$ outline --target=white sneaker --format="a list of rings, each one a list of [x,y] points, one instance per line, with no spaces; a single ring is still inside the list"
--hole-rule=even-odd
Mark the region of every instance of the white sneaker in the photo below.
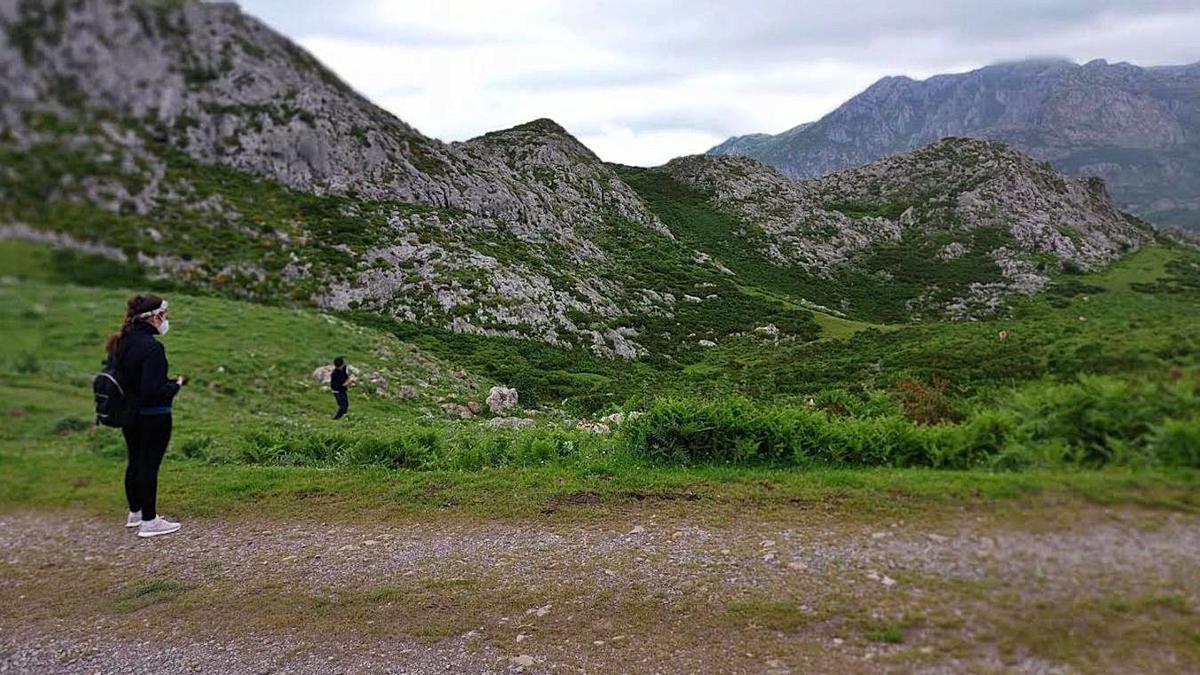
[[[170,521],[160,516],[151,521],[141,521],[137,537],[145,538],[168,534],[178,531],[181,526],[179,523]]]
[[[141,510],[134,512],[129,512],[125,528],[132,528],[139,527],[141,523]]]

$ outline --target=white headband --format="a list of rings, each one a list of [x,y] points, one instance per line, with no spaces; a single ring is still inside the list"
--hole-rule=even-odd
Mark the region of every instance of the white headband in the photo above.
[[[135,318],[144,318],[149,317],[153,315],[162,313],[166,311],[168,307],[168,304],[166,300],[163,300],[160,306],[153,310],[141,313],[135,316]]]

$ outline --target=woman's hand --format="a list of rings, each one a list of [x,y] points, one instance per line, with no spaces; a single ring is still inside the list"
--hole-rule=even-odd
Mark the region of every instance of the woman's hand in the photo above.
[[[176,384],[182,387],[188,382],[188,378],[184,375],[178,375],[175,379]]]

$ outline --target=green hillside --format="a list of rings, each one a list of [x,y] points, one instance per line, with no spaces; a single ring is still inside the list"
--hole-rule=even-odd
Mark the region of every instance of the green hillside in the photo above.
[[[308,430],[332,429],[330,395],[311,378],[314,370],[345,354],[360,371],[361,386],[355,400],[357,417],[385,424],[410,424],[426,413],[440,412],[437,402],[480,399],[480,382],[410,344],[328,314],[245,303],[217,297],[166,293],[172,301],[172,330],[168,344],[172,371],[189,375],[191,382],[179,402],[179,414],[188,418],[175,447],[191,447],[190,443],[251,429],[290,426]],[[18,281],[9,276],[0,293],[0,323],[4,328],[0,353],[6,366],[2,408],[30,413],[14,416],[5,436],[12,441],[43,425],[71,429],[90,420],[90,380],[99,369],[105,337],[118,326],[129,291],[55,283],[55,260],[62,257],[44,247],[8,242],[0,246],[5,267]],[[94,260],[74,260],[89,269]],[[414,394],[400,391],[403,386],[412,387]]]
[[[1199,297],[1188,284],[1195,274],[1196,251],[1155,245],[1117,263],[1100,274],[1062,276],[1042,294],[1015,303],[1011,316],[978,322],[945,322],[906,326],[899,330],[866,330],[846,340],[808,344],[785,342],[768,349],[749,350],[747,341],[714,349],[693,371],[734,373],[740,389],[753,395],[782,397],[809,394],[829,388],[867,390],[890,387],[902,379],[942,383],[955,398],[986,395],[991,389],[1047,378],[1064,381],[1085,373],[1161,377],[1171,368],[1199,366],[1198,322],[1193,312]],[[1008,333],[1007,340],[998,340],[1000,330]]]
[[[1070,464],[1195,465],[1200,459],[1189,445],[1200,430],[1200,343],[1196,342],[1197,252],[1160,246],[1148,248],[1101,274],[1064,278],[1045,295],[1030,299],[1003,321],[918,325],[809,342],[753,334],[729,340],[690,365],[591,358],[531,341],[452,334],[354,312],[344,316],[173,292],[172,368],[193,378],[180,403],[176,452],[210,461],[262,463],[383,463],[399,468],[476,467],[597,455],[641,461],[946,466],[957,468]],[[119,455],[117,436],[88,432],[88,384],[99,363],[102,339],[114,327],[128,290],[63,282],[91,262],[77,257],[72,263],[45,247],[8,242],[0,246],[9,274],[0,295],[0,325],[4,326],[2,407],[12,419],[4,435],[14,446],[36,451],[49,439]],[[518,434],[490,431],[444,407],[479,402],[493,383],[516,384],[535,428]],[[340,353],[362,370],[352,417],[341,425],[328,420],[330,397],[310,374]],[[606,436],[577,431],[574,422],[625,409],[649,413]]]
[[[708,254],[735,274],[738,285],[752,293],[768,296],[794,308],[813,310],[813,318],[822,329],[821,336],[843,336],[872,325],[847,319],[823,309],[819,303],[838,304],[846,297],[847,285],[813,277],[797,267],[782,266],[766,258],[741,236],[742,224],[735,215],[713,206],[705,194],[673,178],[663,170],[616,165],[615,169],[623,180],[630,185],[664,223],[669,227],[683,245]],[[871,290],[880,291],[878,283]]]

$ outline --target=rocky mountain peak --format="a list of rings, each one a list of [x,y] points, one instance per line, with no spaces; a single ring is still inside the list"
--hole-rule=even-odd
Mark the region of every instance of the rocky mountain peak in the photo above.
[[[550,119],[543,118],[507,129],[488,133],[451,147],[467,160],[473,171],[517,182],[524,191],[527,202],[543,205],[558,221],[569,223],[575,228],[594,226],[610,215],[615,215],[670,237],[671,233],[616,174],[590,150],[564,128]]]
[[[551,136],[571,136],[567,130],[555,121],[549,118],[539,118],[513,127],[508,130],[515,132],[519,131]]]
[[[601,160],[594,153],[559,124],[547,118],[542,118],[506,129],[489,132],[457,146],[466,148],[481,147],[502,148],[512,151],[535,147],[547,148],[554,147],[565,158],[578,162],[589,164],[603,164]]]
[[[1048,163],[1036,160],[1000,142],[949,137],[909,153],[898,154],[817,179],[794,181],[749,157],[701,156],[672,160],[662,170],[709,196],[713,206],[735,213],[748,228],[741,234],[777,265],[803,267],[808,273],[833,280],[871,267],[883,251],[910,248],[909,256],[929,258],[911,269],[932,268],[919,274],[935,280],[939,267],[952,268],[965,256],[973,256],[981,284],[931,286],[925,296],[912,298],[909,309],[917,315],[981,316],[996,310],[1008,294],[1037,292],[1062,266],[1093,270],[1150,240],[1151,230],[1118,211],[1100,179],[1073,179],[1058,174]]]
[[[967,230],[988,227],[1007,229],[1017,247],[1032,253],[1050,253],[1087,269],[1112,260],[1148,239],[1149,231],[1122,214],[1112,202],[1102,180],[1095,178],[1074,179],[1059,175],[1049,163],[1036,160],[1002,143],[977,139],[948,137],[911,153],[890,156],[860,167],[800,183],[813,198],[825,203],[838,200],[905,211],[904,223],[938,228]]]
[[[528,237],[561,238],[537,233],[538,229],[592,224],[604,216],[603,210],[584,209],[574,195],[549,192],[530,198],[526,177],[515,174],[508,162],[466,144],[445,144],[424,134],[355,93],[306,51],[231,5],[199,2],[147,3],[134,0],[90,0],[44,4],[0,0],[0,13],[22,32],[20,41],[0,44],[0,92],[7,102],[0,114],[10,134],[29,142],[37,135],[25,120],[30,112],[45,111],[66,119],[90,117],[98,112],[139,121],[159,139],[202,161],[223,164],[273,179],[287,186],[309,192],[346,194],[453,208],[504,220]],[[573,146],[560,159],[589,163],[588,171],[604,171],[596,157],[551,120],[539,120],[508,131],[512,141],[531,142],[546,134]],[[651,213],[618,194],[616,208],[651,227],[663,229]]]
[[[747,185],[765,182],[775,184],[782,180],[787,180],[777,170],[770,166],[746,156],[736,155],[689,155],[670,160],[663,168],[677,178],[702,188],[706,191],[715,194],[726,192],[736,193],[745,189]]]

